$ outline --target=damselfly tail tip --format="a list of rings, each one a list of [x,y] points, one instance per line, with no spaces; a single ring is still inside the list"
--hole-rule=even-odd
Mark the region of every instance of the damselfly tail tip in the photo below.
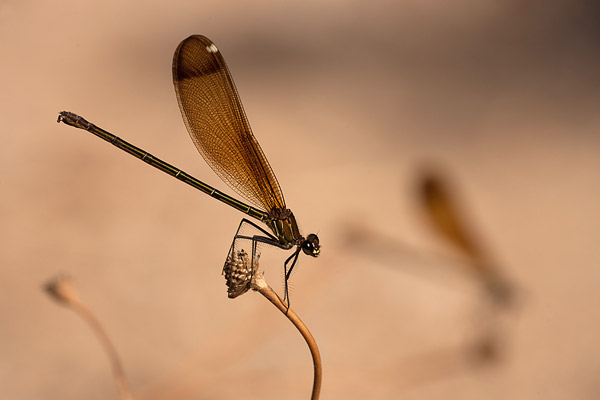
[[[57,123],[58,123],[62,122],[67,123],[68,120],[74,119],[78,116],[76,114],[66,111],[60,111],[57,119]]]
[[[90,123],[82,117],[78,115],[71,112],[65,111],[60,111],[58,117],[57,121],[58,123],[62,122],[68,125],[76,127],[82,129],[86,130],[90,130],[92,124]]]

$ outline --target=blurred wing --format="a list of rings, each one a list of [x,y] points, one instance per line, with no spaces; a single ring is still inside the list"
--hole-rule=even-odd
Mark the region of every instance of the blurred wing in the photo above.
[[[515,289],[496,269],[495,265],[490,261],[479,244],[476,236],[472,234],[456,205],[456,197],[451,189],[452,186],[437,174],[428,173],[423,179],[420,188],[421,200],[425,212],[438,232],[455,246],[471,258],[473,267],[482,273],[489,293],[498,304],[507,305],[514,299]]]
[[[420,188],[421,201],[425,212],[438,232],[454,245],[473,259],[477,260],[482,258],[481,250],[477,244],[475,239],[468,229],[464,220],[458,211],[450,189],[446,183],[436,174],[429,174],[423,178]]]
[[[201,154],[208,164],[224,182],[254,205],[267,211],[276,208],[286,209],[284,198],[277,180],[259,144],[253,135],[233,81],[222,55],[213,42],[204,36],[194,35],[184,40],[178,47],[175,53],[173,63],[173,78],[177,98],[186,127],[193,141]]]

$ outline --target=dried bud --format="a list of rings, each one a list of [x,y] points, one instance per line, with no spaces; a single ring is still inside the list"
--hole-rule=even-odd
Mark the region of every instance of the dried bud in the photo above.
[[[250,256],[243,249],[241,250],[231,252],[226,261],[223,271],[228,289],[228,297],[233,299],[245,293],[251,288],[252,280],[258,268],[258,261],[259,255],[255,256],[253,262],[250,261]]]
[[[74,284],[71,278],[67,276],[58,275],[43,286],[48,294],[56,300],[61,303],[70,304],[79,303],[80,301]]]

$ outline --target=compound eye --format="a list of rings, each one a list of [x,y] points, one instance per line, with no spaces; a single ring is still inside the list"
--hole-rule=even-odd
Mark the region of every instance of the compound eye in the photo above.
[[[305,240],[302,244],[302,249],[304,253],[309,255],[312,254],[314,246],[313,247],[313,243],[308,240]]]
[[[306,239],[302,245],[302,248],[305,254],[310,255],[314,257],[317,257],[320,253],[319,239],[316,234],[309,234]]]

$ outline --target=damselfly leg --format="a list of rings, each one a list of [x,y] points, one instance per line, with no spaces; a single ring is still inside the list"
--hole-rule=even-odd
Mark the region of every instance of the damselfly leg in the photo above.
[[[254,274],[255,268],[254,263],[258,258],[260,254],[257,244],[264,244],[287,250],[291,247],[280,244],[275,236],[251,221],[242,219],[234,236],[228,255],[228,260],[241,248],[244,241],[249,241],[251,248],[251,262],[252,274]],[[289,300],[288,281],[291,275],[292,270],[296,263],[299,253],[299,246],[290,257],[288,257],[284,263],[284,295],[283,300],[289,309]],[[257,234],[251,234],[244,231],[253,231]],[[290,261],[292,262],[290,267],[288,268]]]

